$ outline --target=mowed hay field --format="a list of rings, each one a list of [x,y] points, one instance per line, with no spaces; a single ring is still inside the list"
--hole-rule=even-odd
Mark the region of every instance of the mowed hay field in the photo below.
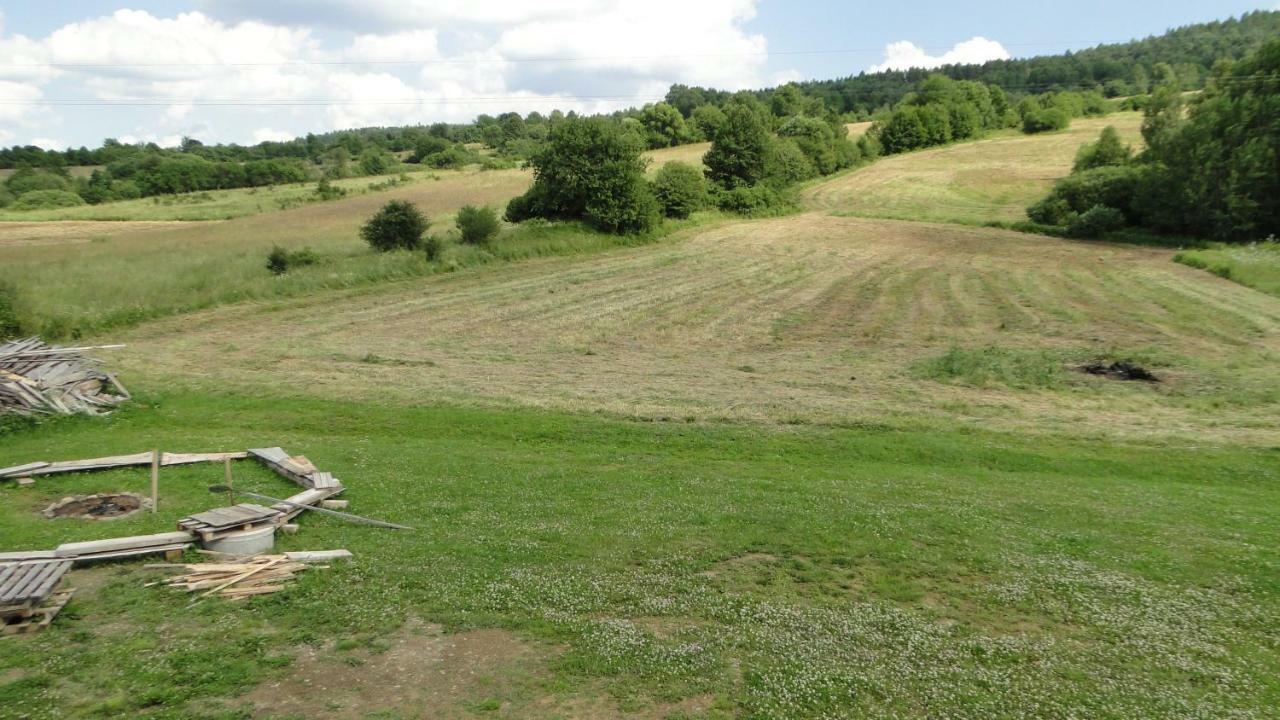
[[[597,256],[538,260],[404,283],[401,287],[217,309],[145,327],[123,337],[133,348],[117,361],[133,376],[247,389],[265,384],[293,392],[551,407],[647,418],[758,420],[774,423],[958,422],[1025,432],[1063,432],[1132,437],[1198,436],[1261,443],[1280,441],[1277,406],[1280,300],[1171,262],[1167,251],[1081,244],[999,230],[810,215],[732,224],[651,246]],[[1136,358],[1152,366],[1166,381],[1153,385],[1088,378],[1067,368],[1072,363],[1103,358]],[[989,368],[928,369],[952,350],[991,360]]]
[[[16,290],[17,302],[36,330],[48,334],[82,333],[224,302],[360,284],[420,272],[425,262],[409,263],[404,256],[372,253],[359,238],[359,226],[390,198],[413,201],[433,220],[435,233],[452,227],[452,213],[465,204],[500,206],[527,187],[531,175],[519,170],[482,172],[441,172],[438,180],[425,179],[384,191],[224,221],[166,225],[162,232],[149,224],[103,222],[49,225],[40,244],[16,239],[35,232],[34,224],[8,225],[0,222],[0,264],[6,268],[6,279]],[[282,278],[273,277],[265,268],[266,257],[275,244],[289,249],[309,247],[321,255],[322,265]],[[58,228],[68,229],[67,242],[50,242]]]
[[[1067,131],[1033,136],[1011,133],[991,138],[893,156],[808,189],[804,194],[807,205],[838,213],[869,217],[963,223],[1010,222],[1026,220],[1025,208],[1046,194],[1054,180],[1068,174],[1080,145],[1094,141],[1105,126],[1115,126],[1124,140],[1140,148],[1141,114],[1129,111],[1100,118],[1074,120]]]

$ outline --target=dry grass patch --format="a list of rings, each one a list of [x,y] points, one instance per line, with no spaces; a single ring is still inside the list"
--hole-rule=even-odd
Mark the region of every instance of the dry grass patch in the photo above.
[[[649,151],[644,155],[650,162],[647,170],[651,173],[670,162],[677,161],[686,163],[701,168],[703,157],[710,148],[711,142],[702,142]]]
[[[412,281],[395,287],[214,310],[139,328],[119,364],[138,383],[180,381],[249,390],[266,386],[297,393],[547,407],[673,420],[757,420],[775,423],[959,422],[1012,430],[1130,436],[1194,435],[1251,442],[1277,441],[1275,354],[1280,348],[1280,300],[1170,262],[1167,250],[1073,243],[1007,231],[812,215],[729,224],[676,241],[581,258],[554,258]],[[1071,356],[1157,350],[1174,381],[1150,387],[1078,375],[1060,388],[977,386],[918,378],[912,366],[953,349],[989,346],[1045,350]],[[370,357],[398,359],[394,364],[364,361]]]
[[[0,222],[0,249],[55,245],[73,245],[105,240],[123,234],[152,234],[156,231],[200,227],[200,224],[172,221],[48,221],[44,222]]]
[[[1094,141],[1105,126],[1114,125],[1127,142],[1138,144],[1141,116],[1137,113],[1119,113],[1107,117],[1075,120],[1068,131],[1031,136],[1011,134],[883,158],[872,165],[808,189],[803,196],[808,206],[841,214],[913,220],[978,223],[997,221],[1010,222],[1026,220],[1025,208],[1048,192],[1054,180],[1069,174],[1079,146]]]

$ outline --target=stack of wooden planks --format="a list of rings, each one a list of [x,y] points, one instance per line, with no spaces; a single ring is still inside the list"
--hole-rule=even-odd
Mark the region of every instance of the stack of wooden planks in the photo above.
[[[130,397],[129,393],[111,374],[98,369],[98,363],[82,354],[88,350],[123,346],[79,347],[59,347],[48,345],[38,338],[33,338],[0,343],[0,413],[37,414],[102,414]]]
[[[262,555],[241,559],[231,559],[195,564],[153,564],[146,566],[152,568],[181,569],[186,572],[155,584],[162,584],[189,592],[201,592],[193,604],[208,596],[216,594],[234,600],[242,600],[253,596],[273,593],[283,589],[285,583],[295,578],[298,573],[312,567],[328,567],[312,565],[283,555]]]
[[[303,491],[286,499],[292,504],[280,503],[272,508],[281,512],[281,524],[293,518],[304,511],[297,505],[317,505],[325,500],[342,493],[345,489],[342,483],[330,473],[318,470],[305,456],[290,456],[280,447],[249,449],[249,454],[277,473],[302,487]]]
[[[47,627],[73,594],[73,590],[56,590],[71,565],[71,561],[62,559],[38,559],[0,563],[0,632],[6,635],[39,631]]]
[[[182,518],[178,522],[179,529],[199,536],[204,544],[235,532],[257,529],[265,525],[275,526],[282,513],[278,510],[249,503],[242,503],[234,506],[213,509]]]

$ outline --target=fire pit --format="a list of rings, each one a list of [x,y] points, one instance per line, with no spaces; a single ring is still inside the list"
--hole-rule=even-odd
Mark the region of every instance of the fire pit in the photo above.
[[[113,520],[131,515],[150,506],[150,500],[140,495],[132,493],[109,493],[84,496],[67,497],[51,505],[42,512],[46,518],[76,518],[94,520]]]

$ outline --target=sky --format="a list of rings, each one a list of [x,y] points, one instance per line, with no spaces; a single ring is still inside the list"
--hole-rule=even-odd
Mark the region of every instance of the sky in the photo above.
[[[351,127],[469,121],[481,113],[569,110],[603,112],[659,100],[673,82],[733,89],[765,87],[794,80],[832,78],[879,70],[1050,54],[1163,33],[1167,28],[1279,7],[1276,3],[1227,0],[1074,0],[1070,4],[1005,0],[862,2],[829,0],[219,0],[37,2],[0,0],[0,145],[33,144],[48,148],[96,146],[105,138],[174,146],[186,135],[207,142],[251,143]]]

